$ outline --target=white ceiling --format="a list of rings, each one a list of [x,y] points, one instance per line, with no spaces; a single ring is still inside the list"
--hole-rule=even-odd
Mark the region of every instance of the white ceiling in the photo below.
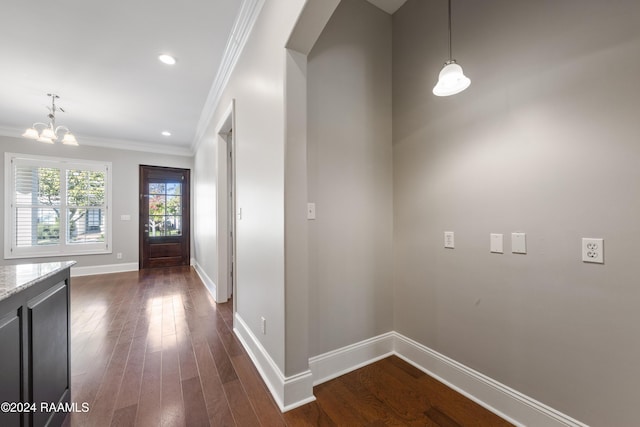
[[[261,0],[55,0],[7,0],[2,3],[0,33],[0,134],[17,137],[34,122],[46,122],[50,100],[45,94],[52,92],[60,96],[58,103],[66,112],[57,114],[57,124],[69,127],[81,144],[181,154],[190,154],[208,117],[204,117],[215,101],[215,91],[224,79],[225,67],[223,56],[236,20],[250,19]],[[368,0],[388,13],[393,13],[407,0]],[[175,66],[170,67],[158,62],[159,53],[170,53],[179,60]],[[215,80],[222,62],[222,79]],[[173,133],[169,138],[161,135],[164,129]]]
[[[81,144],[147,149],[152,146],[163,152],[189,152],[206,101],[217,73],[229,36],[244,0],[114,0],[108,1],[86,0],[9,0],[2,3],[0,34],[0,134],[18,136],[34,122],[47,122],[48,91],[60,95],[59,105],[67,112],[57,114],[57,124],[64,124],[72,130]],[[169,67],[156,60],[159,53],[170,53],[179,60],[175,66]],[[172,132],[171,138],[160,135],[163,129]]]

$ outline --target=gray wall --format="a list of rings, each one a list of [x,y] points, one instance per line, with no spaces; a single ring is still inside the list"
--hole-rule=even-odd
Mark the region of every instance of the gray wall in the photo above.
[[[393,198],[392,193],[391,93],[391,17],[363,0],[342,0],[309,55],[307,72],[308,106],[308,200],[316,203],[317,219],[309,222],[310,331],[310,355],[314,356],[393,330],[392,245]]]
[[[393,124],[394,162],[395,330],[590,425],[622,426],[637,425],[637,386],[640,382],[640,343],[636,326],[640,323],[639,248],[640,226],[638,116],[640,109],[640,85],[635,83],[640,71],[640,3],[636,1],[462,1],[453,2],[453,54],[472,81],[470,89],[452,98],[437,98],[430,93],[446,55],[446,1],[409,0],[393,17]],[[506,238],[504,255],[489,254],[489,232],[509,234],[518,231],[527,232],[528,255],[512,255]],[[581,261],[581,237],[605,238],[605,265],[586,264]],[[456,232],[456,249],[443,249],[444,230]]]
[[[101,255],[77,255],[65,257],[0,260],[1,265],[34,262],[58,261],[62,259],[75,259],[79,267],[134,263],[138,263],[138,231],[139,199],[138,195],[139,164],[175,167],[191,169],[193,164],[192,157],[120,150],[82,145],[75,147],[65,146],[60,144],[50,145],[22,138],[0,137],[0,152],[2,152],[2,166],[4,170],[4,153],[9,152],[68,158],[107,161],[111,162],[113,167],[112,176],[112,225],[113,253]],[[8,210],[6,206],[0,213],[0,239],[4,239],[4,216]],[[4,193],[4,172],[0,176],[0,187]],[[120,216],[126,214],[131,216],[131,221],[121,221]],[[118,252],[124,254],[121,260],[115,259]],[[4,205],[4,196],[1,201]]]

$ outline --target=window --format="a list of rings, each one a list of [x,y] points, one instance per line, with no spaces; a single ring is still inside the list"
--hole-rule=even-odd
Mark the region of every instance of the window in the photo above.
[[[110,202],[111,164],[107,162],[96,162],[84,160],[60,159],[18,154],[6,153],[5,158],[5,210],[5,258],[21,258],[47,256],[110,253],[111,227]]]

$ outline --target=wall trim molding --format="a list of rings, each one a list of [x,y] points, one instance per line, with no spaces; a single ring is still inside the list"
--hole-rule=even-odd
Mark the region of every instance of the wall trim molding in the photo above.
[[[285,377],[282,372],[244,321],[237,311],[234,318],[234,332],[238,337],[261,376],[275,400],[281,411],[285,412],[316,400],[313,394],[313,376],[310,370],[289,377]]]
[[[216,303],[219,302],[216,296],[216,289],[217,291],[216,283],[209,277],[201,266],[195,258],[191,258],[191,264],[207,290],[211,295]]]
[[[139,266],[138,261],[134,263],[125,263],[105,265],[85,266],[73,266],[71,269],[71,277],[76,277],[94,275],[115,273],[137,271],[139,270]]]
[[[239,12],[226,45],[222,60],[217,72],[215,79],[211,87],[201,114],[191,146],[191,152],[196,153],[203,139],[211,121],[235,66],[249,37],[255,23],[264,4],[265,0],[242,0],[242,4]]]
[[[531,425],[587,427],[587,425],[499,382],[434,350],[398,333],[395,333],[394,354],[484,407],[516,425]]]
[[[434,350],[396,332],[392,331],[309,359],[310,368],[313,375],[314,385],[322,383],[391,355],[395,355],[399,357],[489,410],[517,426],[534,425],[543,425],[553,427],[587,427],[587,425],[497,381]]]
[[[313,386],[317,385],[333,379],[387,357],[394,354],[393,350],[394,346],[394,332],[389,333],[368,339],[309,359],[309,366],[313,376]]]

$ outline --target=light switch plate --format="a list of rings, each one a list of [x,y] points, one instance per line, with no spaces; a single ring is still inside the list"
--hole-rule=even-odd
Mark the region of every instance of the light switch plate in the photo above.
[[[582,238],[582,261],[590,263],[597,263],[604,264],[604,239],[600,238]]]
[[[502,254],[503,252],[503,234],[490,233],[490,251],[493,253],[498,253]]]
[[[512,233],[512,253],[523,254],[527,254],[526,243],[526,233]]]
[[[308,203],[307,206],[307,219],[310,220],[315,220],[316,218],[316,208],[315,203]]]
[[[444,247],[446,248],[453,249],[455,246],[454,236],[454,232],[452,231],[445,231],[444,234]]]

